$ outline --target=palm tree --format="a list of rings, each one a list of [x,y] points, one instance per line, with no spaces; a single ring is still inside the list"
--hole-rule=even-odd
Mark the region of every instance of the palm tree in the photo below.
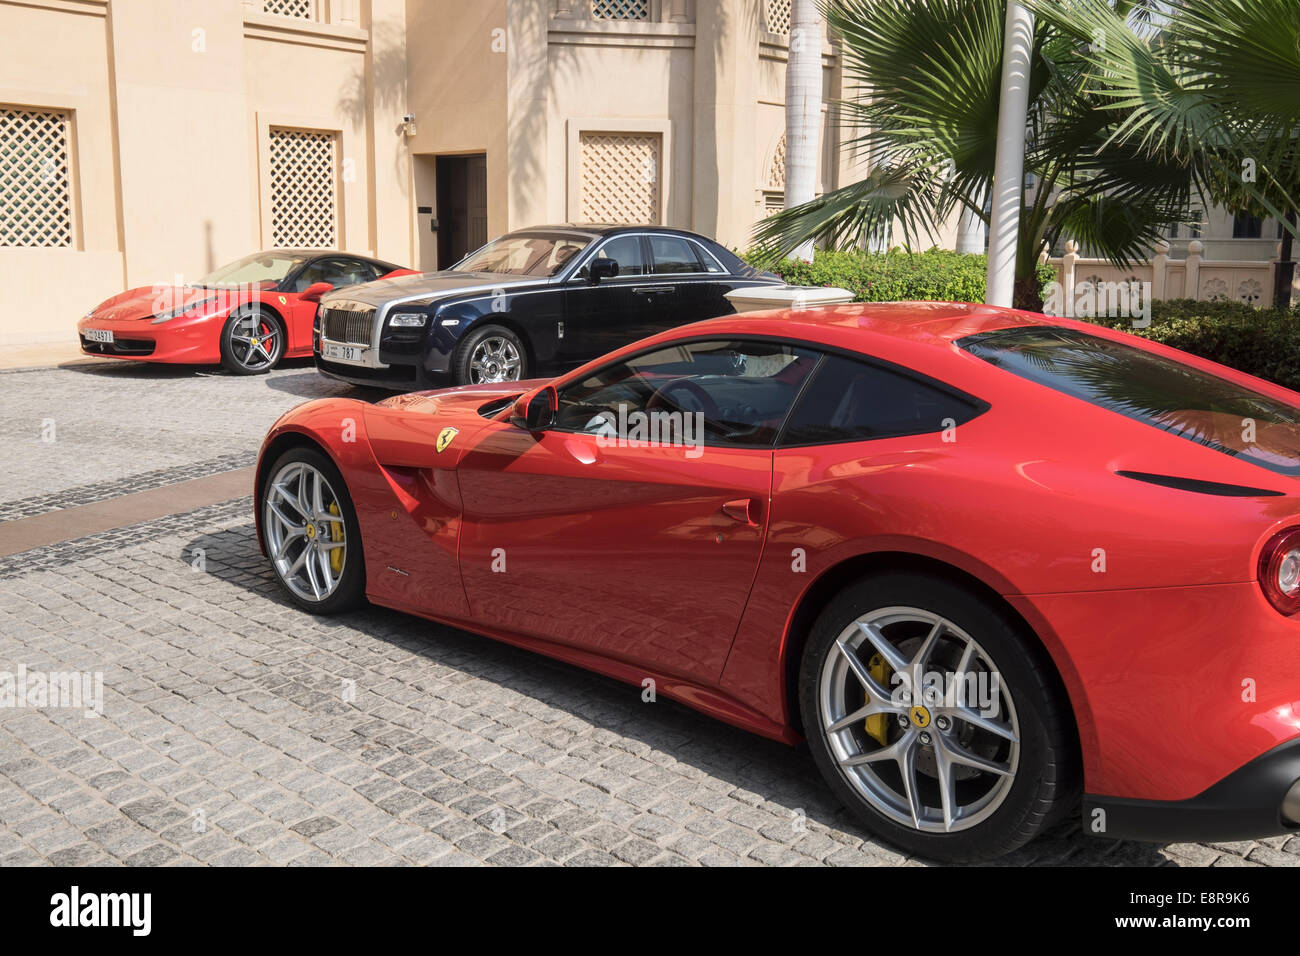
[[[842,122],[866,131],[847,145],[868,151],[874,165],[865,178],[771,217],[754,231],[761,259],[775,260],[809,239],[840,247],[896,225],[909,248],[936,237],[940,224],[964,210],[987,221],[983,203],[991,188],[995,155],[1006,0],[827,0],[824,10],[831,29],[840,36],[846,76],[870,95],[837,103]],[[1138,140],[1112,136],[1129,115],[1124,105],[1092,89],[1092,67],[1078,39],[1040,17],[1035,32],[1025,164],[1026,176],[1016,269],[1016,306],[1041,309],[1035,266],[1041,249],[1068,235],[1123,267],[1144,256],[1149,246],[1186,218],[1196,184],[1206,178],[1198,155],[1152,153]],[[1139,21],[1149,16],[1153,3],[1116,3],[1117,16]]]
[[[1102,0],[1074,0],[1066,3],[1025,0],[1046,23],[1081,44],[1081,54],[1090,66],[1089,87],[1128,114],[1113,135],[1148,154],[1183,158],[1204,174],[1197,186],[1213,201],[1233,211],[1278,218],[1284,225],[1282,263],[1290,266],[1292,238],[1296,230],[1296,198],[1300,193],[1300,152],[1296,149],[1300,126],[1300,5],[1294,0],[1168,0],[1155,42],[1139,42],[1118,13]],[[1289,304],[1291,268],[1283,268],[1277,304]]]
[[[815,194],[821,118],[822,88],[822,69],[821,62],[822,30],[816,0],[792,0],[785,92],[786,148],[786,175],[784,205],[786,209],[811,201]],[[793,258],[812,261],[813,245],[809,239],[793,250]]]

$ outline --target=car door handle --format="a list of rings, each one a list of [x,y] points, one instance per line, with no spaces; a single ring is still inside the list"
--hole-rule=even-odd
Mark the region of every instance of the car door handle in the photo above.
[[[742,498],[726,502],[722,507],[722,511],[727,517],[755,528],[759,527],[761,512],[761,504],[757,498]]]
[[[675,288],[670,285],[652,285],[650,286],[639,286],[633,287],[633,292],[650,295],[671,293]]]

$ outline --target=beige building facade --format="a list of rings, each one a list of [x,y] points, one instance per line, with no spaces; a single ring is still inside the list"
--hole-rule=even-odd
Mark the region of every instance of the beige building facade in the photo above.
[[[783,96],[789,25],[789,0],[0,0],[0,345],[64,340],[87,309],[125,288],[196,278],[250,251],[280,246],[338,247],[427,270],[442,267],[496,234],[533,224],[568,221],[651,222],[693,229],[743,248],[756,221],[781,204],[784,179]],[[829,118],[823,125],[821,188],[832,188],[859,173]],[[824,100],[842,95],[836,50],[823,38]]]

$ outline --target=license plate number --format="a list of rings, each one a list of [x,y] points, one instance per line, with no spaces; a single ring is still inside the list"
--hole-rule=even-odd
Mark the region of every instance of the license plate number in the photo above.
[[[110,330],[86,329],[85,336],[88,341],[111,344],[114,340],[113,332]]]
[[[341,361],[358,363],[362,362],[364,349],[360,347],[335,344],[331,343],[322,343],[322,356],[328,359],[333,359]]]

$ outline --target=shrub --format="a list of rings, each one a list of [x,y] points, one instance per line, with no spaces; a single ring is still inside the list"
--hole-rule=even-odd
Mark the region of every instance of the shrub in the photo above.
[[[874,254],[856,250],[840,251],[816,250],[812,264],[794,260],[784,260],[770,269],[792,285],[831,286],[843,288],[853,293],[859,302],[931,300],[980,303],[985,299],[987,256],[932,249],[924,252],[910,254],[902,251]],[[1044,284],[1055,277],[1050,267],[1042,267],[1039,278]]]
[[[1300,392],[1300,314],[1295,310],[1254,309],[1242,302],[1182,300],[1153,302],[1150,327],[1134,330],[1128,318],[1093,320],[1099,324],[1136,334],[1296,390]],[[934,249],[912,255],[900,250],[878,255],[859,251],[816,250],[812,264],[788,259],[770,269],[792,285],[837,286],[853,292],[857,301],[935,300],[979,303],[985,300],[987,257]],[[1055,280],[1054,270],[1045,265],[1038,270],[1042,285]]]
[[[1296,390],[1300,392],[1300,317],[1295,310],[1255,309],[1239,302],[1207,302],[1183,299],[1152,303],[1151,326],[1134,330],[1129,319],[1097,319],[1095,323],[1129,332],[1222,364]]]

